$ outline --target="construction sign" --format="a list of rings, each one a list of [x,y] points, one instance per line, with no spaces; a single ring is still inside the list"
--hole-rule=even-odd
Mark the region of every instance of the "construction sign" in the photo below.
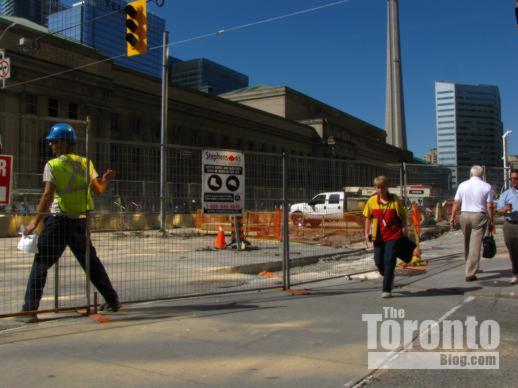
[[[10,196],[11,192],[10,190],[11,186],[12,168],[12,162],[13,158],[12,155],[0,155],[0,205],[10,205]]]
[[[203,214],[211,214],[241,216],[243,213],[245,198],[245,170],[244,155],[242,152],[221,150],[202,150],[202,208]]]

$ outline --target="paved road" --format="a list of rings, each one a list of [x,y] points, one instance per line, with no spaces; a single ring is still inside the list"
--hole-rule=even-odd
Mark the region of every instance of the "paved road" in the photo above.
[[[216,236],[200,234],[193,230],[175,229],[167,238],[162,237],[156,232],[96,233],[91,236],[98,253],[123,301],[138,301],[191,295],[263,288],[279,285],[283,276],[278,275],[266,278],[256,276],[264,269],[275,273],[281,269],[283,247],[281,242],[272,240],[251,240],[254,249],[241,252],[232,249],[216,250],[212,247]],[[372,260],[359,257],[344,257],[348,252],[358,251],[349,246],[326,246],[293,242],[289,245],[293,264],[304,258],[332,257],[333,261],[327,261],[316,269],[312,267],[305,271],[298,271],[292,281],[308,281],[330,276],[356,272],[372,268]],[[0,261],[0,314],[17,312],[20,308],[32,262],[32,256],[16,250],[17,239],[13,238],[0,239],[0,251],[3,257]],[[67,248],[59,263],[59,306],[64,307],[85,305],[85,275]],[[55,292],[55,267],[50,271],[41,309],[54,308]],[[339,257],[342,267],[337,267]]]
[[[509,262],[503,249],[496,258],[482,262],[483,271],[478,282],[466,283],[463,276],[463,258],[459,257],[432,261],[426,273],[409,272],[397,278],[395,298],[387,300],[380,298],[380,280],[338,279],[306,285],[297,289],[305,294],[293,294],[272,290],[129,305],[120,313],[107,316],[113,322],[101,324],[93,319],[72,314],[50,314],[42,317],[45,321],[35,324],[20,324],[9,319],[0,320],[3,330],[0,334],[0,372],[4,386],[29,387],[75,386],[80,387],[261,387],[268,386],[291,387],[341,387],[362,384],[393,386],[428,386],[442,384],[453,386],[481,386],[489,383],[510,387],[515,380],[516,346],[518,316],[513,301],[518,288],[508,285]],[[437,320],[452,310],[456,319],[464,319],[469,314],[481,319],[491,317],[501,323],[500,370],[484,372],[426,371],[375,371],[367,369],[367,330],[361,314],[379,314],[385,307],[403,308],[408,318],[420,321],[427,319]],[[431,256],[435,250],[445,254],[460,250],[460,234],[456,232],[443,237],[435,248],[425,247]]]

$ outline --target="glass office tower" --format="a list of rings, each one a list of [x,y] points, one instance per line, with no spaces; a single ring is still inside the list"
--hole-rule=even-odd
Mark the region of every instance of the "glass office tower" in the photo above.
[[[50,13],[59,11],[64,8],[61,4],[59,0],[0,0],[0,15],[21,17],[32,21],[38,24],[46,26],[48,25],[48,17]]]
[[[498,87],[485,85],[473,85],[442,82],[436,82],[435,87],[438,164],[448,166],[452,172],[452,182],[454,186],[461,182],[469,177],[469,168],[476,164],[491,167],[502,167],[502,142],[503,126],[501,120],[500,96]]]
[[[248,76],[204,58],[200,58],[184,61],[171,57],[170,66],[171,81],[186,86],[216,95],[247,87],[249,84]]]
[[[165,29],[165,20],[147,11],[147,19],[148,53],[126,58],[126,46],[125,35],[126,31],[124,9],[126,2],[121,0],[83,0],[65,10],[49,15],[49,31],[61,31],[60,33],[99,50],[103,55],[110,57],[123,56],[114,59],[114,63],[157,77],[161,77],[162,49],[149,50],[150,48],[162,45],[163,33]]]

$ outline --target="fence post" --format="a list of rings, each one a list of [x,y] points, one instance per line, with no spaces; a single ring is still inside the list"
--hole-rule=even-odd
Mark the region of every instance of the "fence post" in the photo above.
[[[406,166],[405,162],[402,162],[400,168],[400,180],[399,184],[400,186],[400,196],[405,202],[406,204]]]
[[[91,313],[90,308],[91,304],[90,291],[90,280],[91,276],[90,272],[91,268],[90,257],[90,215],[88,210],[86,210],[85,244],[85,261],[86,283],[85,288],[87,303],[87,307],[86,312],[88,315]],[[85,151],[87,162],[85,173],[86,186],[85,193],[85,204],[88,204],[88,194],[90,187],[90,171],[91,161],[90,157],[89,136],[91,123],[89,115],[86,117],[85,144]]]
[[[55,269],[54,270],[54,305],[55,309],[59,309],[59,259],[54,265]]]
[[[161,113],[161,130],[160,153],[160,231],[165,235],[166,227],[166,179],[167,175],[166,170],[167,156],[166,151],[168,120],[168,92],[169,78],[168,60],[169,50],[168,41],[169,33],[164,30],[163,37],[163,61],[162,80]]]
[[[283,171],[282,176],[282,192],[283,220],[282,224],[283,242],[283,289],[285,290],[290,288],[290,276],[289,253],[289,213],[287,193],[288,167],[288,162],[287,158],[286,153],[283,153],[282,156]]]

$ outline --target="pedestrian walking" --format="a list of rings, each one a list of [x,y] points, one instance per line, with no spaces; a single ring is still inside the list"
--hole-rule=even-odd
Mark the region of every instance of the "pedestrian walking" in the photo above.
[[[405,209],[401,201],[397,195],[389,193],[389,181],[387,177],[383,176],[379,176],[374,179],[374,185],[376,189],[376,194],[370,197],[363,210],[363,214],[365,218],[364,231],[367,244],[373,243],[375,265],[383,278],[382,298],[391,298],[397,260],[396,253],[396,245],[399,239],[406,234],[406,214]]]
[[[27,235],[32,234],[44,218],[44,227],[38,241],[38,253],[35,255],[25,294],[25,302],[21,311],[32,311],[32,314],[21,316],[20,320],[31,322],[37,321],[36,311],[39,307],[47,277],[48,269],[57,262],[68,245],[84,271],[86,264],[86,249],[89,249],[91,281],[107,302],[100,308],[115,312],[121,307],[117,293],[114,289],[103,265],[99,259],[93,246],[86,238],[86,213],[94,208],[92,192],[98,195],[106,190],[110,181],[115,175],[115,171],[107,170],[100,180],[92,163],[85,158],[74,153],[73,149],[77,139],[76,133],[73,127],[65,123],[60,123],[52,126],[46,139],[54,157],[46,163],[43,173],[44,191],[38,204],[37,213],[23,233]],[[86,175],[87,169],[90,182],[88,187]]]
[[[511,184],[509,189],[503,192],[500,197],[497,205],[499,212],[504,213],[504,224],[503,226],[504,240],[509,253],[512,267],[512,273],[511,284],[518,284],[518,169],[513,169],[511,172],[511,176],[510,180]]]
[[[490,185],[482,180],[483,168],[478,165],[474,165],[470,170],[470,179],[461,183],[458,187],[454,200],[450,222],[451,227],[455,228],[457,224],[457,210],[461,210],[460,223],[464,239],[464,254],[466,263],[465,270],[465,280],[469,282],[477,280],[476,274],[479,269],[482,243],[487,227],[491,233],[494,231],[494,216],[493,193]]]

